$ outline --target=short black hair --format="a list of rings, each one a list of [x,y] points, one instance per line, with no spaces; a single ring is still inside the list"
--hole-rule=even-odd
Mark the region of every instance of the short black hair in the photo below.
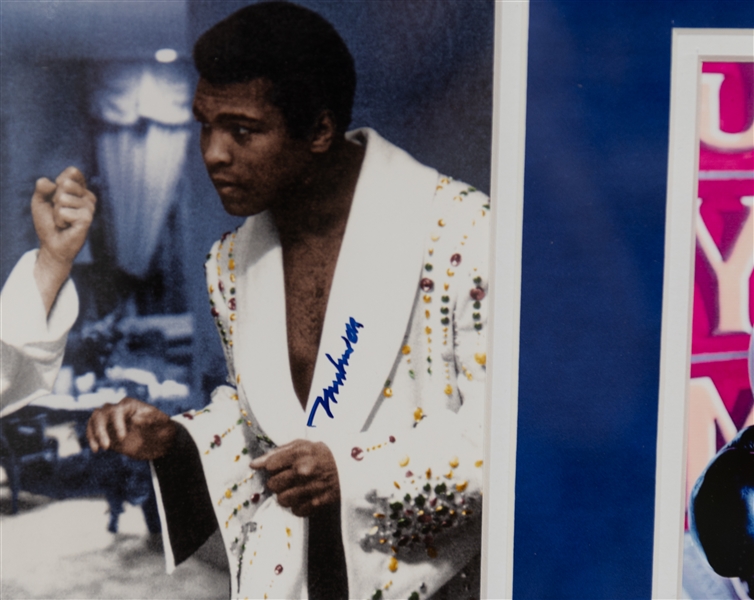
[[[356,84],[356,77],[353,57],[341,37],[330,23],[318,14],[306,8],[286,2],[274,1],[254,4],[241,9],[206,31],[195,44],[193,54],[194,63],[201,78],[214,85],[241,83],[264,77],[273,83],[271,102],[282,111],[291,135],[297,138],[307,137],[322,111],[328,110],[332,113],[338,132],[344,133],[349,126]]]

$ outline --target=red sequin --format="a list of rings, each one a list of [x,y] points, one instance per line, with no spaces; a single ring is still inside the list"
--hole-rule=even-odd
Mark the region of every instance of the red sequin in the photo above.
[[[194,416],[189,413],[183,413],[182,416],[187,419],[192,420],[193,420]]]
[[[256,493],[252,495],[251,499],[250,499],[252,503],[258,503],[260,498],[260,494],[258,493]]]
[[[276,575],[280,575],[283,571],[283,566],[279,564],[274,569]]]
[[[230,309],[231,310],[236,310],[236,300],[233,296],[228,302],[228,306]]]
[[[392,444],[393,443],[397,440],[396,439],[393,435],[389,436],[389,440]]]
[[[483,289],[478,287],[471,289],[470,294],[471,298],[475,300],[476,301],[480,301],[485,297],[485,293]]]
[[[221,279],[218,283],[218,287],[220,292],[224,292],[224,285]]]
[[[215,435],[214,437],[214,441],[215,445],[220,446],[222,441],[221,437],[219,435]]]
[[[362,449],[358,447],[354,447],[351,452],[351,457],[358,461],[364,460],[363,459],[363,451]]]
[[[460,254],[456,253],[451,256],[450,261],[451,265],[455,267],[456,267],[461,264],[462,258]]]
[[[423,278],[420,282],[420,288],[425,292],[431,292],[434,288],[434,283],[431,279],[427,278]]]

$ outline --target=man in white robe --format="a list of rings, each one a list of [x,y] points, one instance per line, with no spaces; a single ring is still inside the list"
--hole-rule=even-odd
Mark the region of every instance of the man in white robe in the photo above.
[[[169,569],[189,555],[219,526],[231,568],[231,595],[235,598],[421,598],[478,594],[478,572],[467,566],[481,550],[482,440],[486,355],[489,200],[474,188],[438,174],[368,129],[347,133],[356,77],[350,53],[332,26],[310,10],[277,1],[248,6],[203,34],[193,53],[200,75],[193,110],[202,127],[201,147],[205,164],[227,212],[249,217],[244,225],[215,244],[206,263],[210,307],[226,352],[229,385],[217,389],[208,407],[173,418],[131,398],[95,411],[87,429],[92,450],[112,449],[153,462]]]

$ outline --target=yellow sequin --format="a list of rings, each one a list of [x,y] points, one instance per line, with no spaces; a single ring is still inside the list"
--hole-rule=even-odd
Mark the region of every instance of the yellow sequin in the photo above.
[[[423,301],[426,303],[430,303],[431,301],[431,296],[427,295],[424,295],[423,297]]]
[[[426,318],[430,318],[430,312],[429,310],[425,310],[425,316]]]
[[[425,332],[428,336],[429,335],[433,332],[432,331],[431,327],[427,326],[426,328],[425,326]]]
[[[446,272],[449,277],[450,277],[454,276],[455,272],[452,269],[448,268]]]
[[[456,491],[461,492],[462,492],[467,488],[468,482],[464,481],[465,482],[457,483],[455,486]]]
[[[390,387],[386,387],[385,389],[384,387],[383,393],[385,397],[392,397],[393,393],[392,389]]]
[[[476,362],[481,365],[486,365],[486,353],[476,353],[474,356]]]
[[[235,282],[236,281],[236,277],[235,274],[231,273],[230,276],[230,280],[231,282]]]
[[[401,489],[399,484],[397,483],[399,482],[394,481],[394,485],[396,488],[397,489]]]
[[[398,561],[395,557],[391,557],[389,562],[388,569],[392,572],[396,572],[398,568]]]
[[[459,464],[459,459],[456,457],[455,457],[449,461],[449,465],[453,468],[457,468]]]
[[[446,225],[445,220],[441,218],[441,219],[438,220],[438,226],[443,227]]]
[[[233,258],[230,258],[228,262],[228,266],[229,270],[234,270],[235,268],[235,262]]]
[[[399,462],[399,466],[404,467],[405,467],[409,464],[410,460],[411,459],[407,456],[404,456]]]
[[[474,463],[475,465],[475,467],[481,467],[483,464],[483,460],[479,460]]]
[[[411,352],[411,349],[409,345],[404,345],[402,348],[402,354],[407,355]]]
[[[452,479],[453,475],[453,471],[451,470],[443,476],[447,479]]]
[[[230,499],[232,495],[232,491],[229,489],[228,488],[225,492],[225,497],[229,499]]]
[[[235,321],[236,320],[236,316],[235,313],[231,313],[230,317],[229,317],[231,321]]]
[[[451,385],[449,384],[445,386],[444,391],[445,394],[450,396],[453,392],[453,389]]]
[[[213,293],[214,291],[214,287],[215,286],[211,285],[209,287],[209,293]]]
[[[440,236],[436,234],[435,234],[431,236],[431,240],[436,242],[437,241],[440,239]]]
[[[423,417],[423,412],[422,408],[418,408],[414,411],[413,416],[416,421],[420,421]]]
[[[427,480],[431,479],[432,475],[432,471],[431,468],[428,468],[425,473],[426,478]]]

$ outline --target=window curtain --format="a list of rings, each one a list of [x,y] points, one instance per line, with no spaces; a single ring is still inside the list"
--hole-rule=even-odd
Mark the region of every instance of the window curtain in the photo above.
[[[117,64],[100,68],[93,79],[96,83],[91,96],[91,113],[101,124],[97,137],[96,148],[98,167],[109,214],[110,247],[119,268],[133,276],[143,278],[147,275],[152,258],[159,245],[161,233],[175,196],[185,163],[190,131],[189,127],[191,94],[189,77],[179,65]]]

